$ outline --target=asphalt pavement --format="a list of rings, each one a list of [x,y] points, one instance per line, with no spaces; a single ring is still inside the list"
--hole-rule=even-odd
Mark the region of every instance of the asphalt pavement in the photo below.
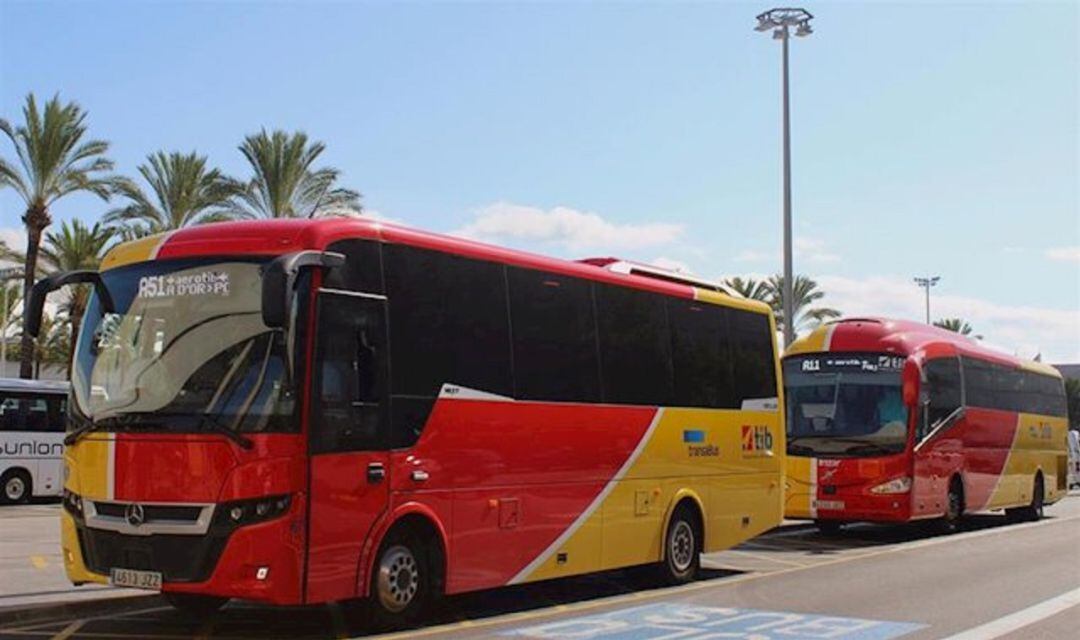
[[[554,638],[664,640],[829,638],[836,640],[1043,638],[1080,638],[1080,496],[1074,495],[1047,510],[1048,517],[1040,522],[1015,524],[996,514],[974,516],[962,532],[943,536],[927,525],[852,527],[832,537],[805,527],[785,527],[728,551],[704,557],[704,579],[681,587],[663,587],[648,570],[623,571],[447,598],[425,626],[385,637],[450,638]],[[151,596],[133,600],[130,591],[65,585],[53,520],[55,505],[0,508],[0,621],[5,611],[30,610],[39,601],[65,602],[77,596],[98,604],[0,624],[0,638],[349,638],[371,634],[362,608],[353,606],[271,608],[235,602],[209,620],[189,620]]]

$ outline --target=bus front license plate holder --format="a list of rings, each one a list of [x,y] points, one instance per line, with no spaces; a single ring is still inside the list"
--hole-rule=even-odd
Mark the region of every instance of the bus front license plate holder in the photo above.
[[[160,591],[162,583],[162,575],[160,572],[136,570],[119,568],[113,568],[110,573],[109,584],[115,586]]]
[[[838,500],[817,500],[816,505],[817,509],[824,510],[842,510],[846,507],[844,501]]]

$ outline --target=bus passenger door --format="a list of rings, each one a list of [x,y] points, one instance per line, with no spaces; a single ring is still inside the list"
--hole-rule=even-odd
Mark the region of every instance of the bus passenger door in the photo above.
[[[374,523],[389,505],[389,453],[386,444],[388,363],[385,297],[375,295],[321,290],[318,296],[310,428],[310,496],[306,601],[317,602],[356,597],[360,554]]]

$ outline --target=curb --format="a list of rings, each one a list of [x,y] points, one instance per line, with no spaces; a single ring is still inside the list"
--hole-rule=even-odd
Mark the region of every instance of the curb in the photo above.
[[[55,618],[72,618],[90,615],[94,616],[114,614],[163,604],[165,600],[159,595],[147,594],[145,595],[128,595],[52,603],[46,603],[23,606],[18,605],[0,608],[0,625],[6,626]]]

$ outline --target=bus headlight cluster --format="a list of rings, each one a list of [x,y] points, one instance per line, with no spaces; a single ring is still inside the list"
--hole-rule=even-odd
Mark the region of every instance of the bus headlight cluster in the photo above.
[[[83,518],[83,506],[81,496],[66,489],[64,489],[62,495],[62,501],[64,509],[77,518]]]
[[[220,504],[218,511],[218,518],[219,522],[233,526],[240,526],[265,521],[279,516],[287,512],[291,503],[291,497],[287,495],[280,495],[237,501]]]
[[[876,494],[900,494],[910,492],[912,482],[910,477],[904,477],[896,478],[887,482],[878,485],[870,489],[870,492]]]

